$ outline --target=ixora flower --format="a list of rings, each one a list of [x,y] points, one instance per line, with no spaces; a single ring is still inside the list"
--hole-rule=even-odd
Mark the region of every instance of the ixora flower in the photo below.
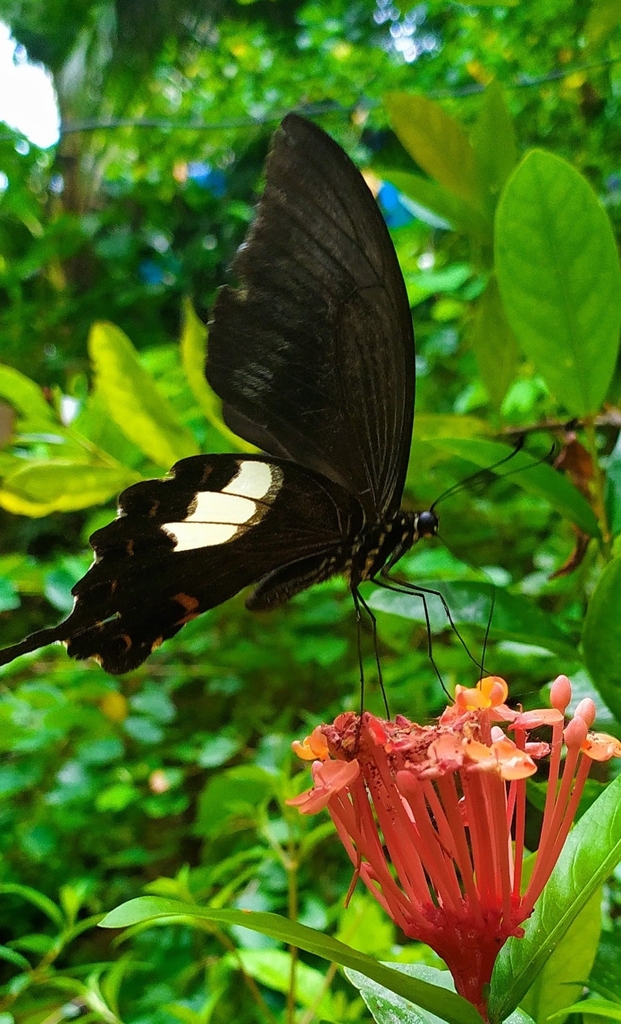
[[[523,713],[507,707],[508,684],[498,677],[486,677],[472,690],[457,686],[455,701],[433,725],[421,726],[401,716],[390,722],[368,714],[343,713],[330,725],[322,725],[294,749],[301,758],[312,761],[313,788],[288,802],[307,815],[327,807],[355,870],[353,885],[359,876],[405,935],[429,944],[444,960],[452,973],[457,991],[475,1005],[485,1018],[486,991],[498,952],[509,936],[523,936],[522,923],[528,918],[558,858],[576,812],[592,760],[621,756],[621,744],[615,738],[589,731],[595,717],[595,705],[589,698],[582,701],[566,726],[564,716],[572,695],[568,677],[560,675],[551,687],[551,708]],[[536,761],[549,755],[549,780],[539,847],[528,883],[522,886],[527,778],[537,772]],[[528,739],[532,732],[546,726],[550,742]],[[563,742],[567,752],[561,772]]]

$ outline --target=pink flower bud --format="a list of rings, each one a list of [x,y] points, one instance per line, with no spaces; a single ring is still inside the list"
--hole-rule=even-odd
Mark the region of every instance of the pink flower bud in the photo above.
[[[564,714],[565,711],[571,700],[572,690],[570,681],[566,675],[560,674],[552,684],[550,692],[550,702],[552,706]]]
[[[563,735],[566,744],[568,748],[580,748],[585,741],[588,733],[588,726],[584,718],[577,715],[568,723],[565,729]]]
[[[590,698],[587,697],[580,701],[575,711],[575,716],[584,719],[588,727],[592,725],[596,716],[596,707],[594,701]]]

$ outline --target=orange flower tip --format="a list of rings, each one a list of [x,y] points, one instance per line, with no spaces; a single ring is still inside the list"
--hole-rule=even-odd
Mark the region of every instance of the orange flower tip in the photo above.
[[[524,779],[535,774],[537,770],[536,766],[529,755],[523,754],[519,754],[502,762],[500,766],[501,777],[506,781],[516,781]]]
[[[493,739],[491,748],[478,741],[472,740],[465,744],[466,755],[472,763],[471,770],[494,771],[507,781],[522,779],[533,775],[536,771],[536,766],[530,754],[519,749],[513,741],[502,734],[499,738]]]
[[[480,680],[476,687],[468,688],[457,685],[455,693],[455,701],[458,708],[462,711],[475,711],[503,705],[508,695],[508,687],[503,678],[496,676],[489,676]]]
[[[575,716],[583,719],[589,728],[593,723],[596,716],[596,706],[593,700],[587,697],[580,701],[575,710]]]
[[[564,740],[568,748],[581,748],[587,739],[588,731],[588,726],[584,718],[576,715],[567,725],[563,733]]]
[[[322,726],[317,726],[312,733],[301,742],[297,740],[292,742],[292,748],[295,754],[302,759],[310,761],[315,760],[326,760],[329,754],[329,750],[322,731]]]
[[[512,728],[516,730],[530,730],[545,725],[555,725],[564,722],[564,715],[558,707],[546,709],[537,709],[521,713],[515,718]]]
[[[313,763],[312,771],[314,787],[297,796],[286,801],[289,806],[297,807],[301,814],[314,814],[326,807],[334,795],[352,784],[361,772],[358,763],[355,759],[349,762],[333,760],[328,760],[324,762],[317,760]]]
[[[597,761],[606,761],[613,757],[621,757],[621,742],[615,737],[602,733],[589,733],[581,746],[581,750],[591,759]]]
[[[571,701],[572,690],[570,681],[566,675],[561,674],[556,678],[552,684],[550,692],[550,701],[553,707],[563,714]]]

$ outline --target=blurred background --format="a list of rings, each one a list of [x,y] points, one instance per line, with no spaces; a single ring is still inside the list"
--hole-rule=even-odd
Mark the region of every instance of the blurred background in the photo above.
[[[116,493],[138,478],[161,475],[171,463],[143,442],[130,423],[136,394],[152,384],[192,451],[233,451],[213,400],[198,384],[209,310],[253,215],[271,132],[290,109],[314,119],[338,141],[365,173],[393,235],[412,305],[417,345],[417,422],[404,504],[421,509],[477,467],[436,438],[513,437],[512,431],[570,419],[493,305],[490,238],[402,145],[387,94],[423,95],[467,134],[490,117],[511,150],[504,177],[525,150],[540,146],[566,159],[589,180],[617,231],[621,218],[621,4],[612,0],[530,0],[463,4],[435,0],[410,6],[408,0],[96,0],[0,0],[0,353],[0,457],[0,638],[3,646],[68,614],[72,587],[90,565],[89,535],[114,517]],[[359,700],[355,617],[346,586],[334,579],[270,614],[248,614],[241,596],[189,624],[137,671],[120,680],[49,647],[0,673],[0,831],[1,1023],[46,1024],[75,1018],[132,1023],[287,1020],[288,954],[257,933],[197,933],[181,927],[137,929],[130,943],[117,948],[94,924],[102,912],[144,890],[293,915],[385,959],[434,959],[427,949],[407,945],[362,894],[343,907],[352,869],[322,819],[301,820],[283,801],[301,788],[289,743]],[[576,647],[598,556],[550,501],[526,490],[519,473],[502,482],[490,475],[442,504],[440,540],[411,553],[402,566],[410,578],[442,586],[471,653],[480,660],[494,583],[501,618],[490,634],[486,656],[490,669],[507,676],[517,700],[540,703],[540,691],[560,670],[569,673],[580,697],[593,686]],[[410,598],[378,611],[380,650],[391,710],[425,722],[447,700],[427,656],[428,635],[419,602]],[[369,1014],[348,984],[309,957],[296,1020],[365,1021]],[[476,669],[435,607],[433,653],[447,689],[476,682]],[[621,996],[615,975],[617,891],[613,881],[594,978]],[[599,426],[598,445],[612,482],[611,515],[621,530],[618,425],[610,418]],[[116,385],[92,326],[110,321],[130,339]],[[362,637],[369,707],[382,713],[369,633]],[[532,432],[529,449],[545,455],[557,433]],[[57,460],[62,488],[39,471],[48,460]],[[533,784],[533,847],[541,795]],[[577,457],[570,466],[574,482],[584,480]],[[615,374],[610,401],[618,401],[620,378]],[[553,577],[569,561],[572,572]]]

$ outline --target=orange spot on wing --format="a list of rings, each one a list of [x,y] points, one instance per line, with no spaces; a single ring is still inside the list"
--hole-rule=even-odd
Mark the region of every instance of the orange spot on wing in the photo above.
[[[177,621],[176,624],[184,624],[194,618],[199,614],[196,610],[199,605],[199,600],[184,593],[177,593],[172,599],[180,605],[186,610],[186,615]]]

